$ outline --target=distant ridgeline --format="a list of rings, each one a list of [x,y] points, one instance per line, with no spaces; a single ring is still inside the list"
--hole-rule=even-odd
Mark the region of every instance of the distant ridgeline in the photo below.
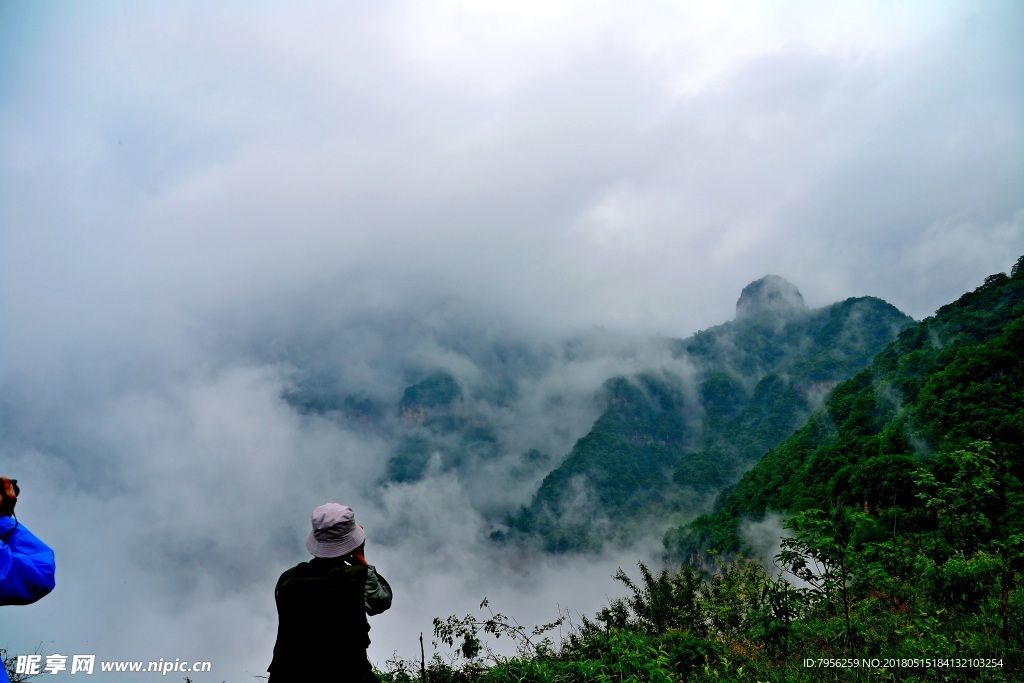
[[[769,511],[795,512],[855,507],[873,516],[893,533],[936,532],[952,516],[950,528],[970,529],[954,548],[968,556],[983,543],[1024,543],[1024,343],[1024,260],[1022,256],[1010,273],[989,276],[981,287],[937,311],[935,315],[905,330],[862,371],[837,386],[806,423],[757,462],[738,482],[719,497],[715,511],[665,534],[666,558],[693,563],[705,561],[707,548],[729,552],[744,551],[743,520],[759,520]]]
[[[691,517],[709,505],[714,494],[733,483],[763,455],[800,427],[835,385],[860,370],[914,320],[887,303],[871,297],[854,298],[819,309],[808,309],[796,287],[782,278],[770,275],[745,287],[738,301],[736,320],[672,342],[672,358],[684,362],[664,370],[608,379],[604,386],[605,409],[589,433],[579,439],[565,460],[545,478],[531,503],[509,518],[507,530],[493,535],[500,542],[540,536],[546,550],[554,552],[597,550],[605,543],[667,527],[673,517]]]
[[[886,302],[872,297],[852,298],[823,308],[809,309],[795,285],[771,274],[744,287],[736,305],[736,319],[681,340],[653,341],[638,374],[606,378],[598,395],[599,416],[589,429],[579,419],[562,443],[582,434],[568,454],[544,454],[542,442],[510,455],[507,432],[531,428],[520,411],[519,397],[565,363],[590,351],[573,348],[573,341],[554,349],[502,341],[489,346],[474,334],[453,334],[442,342],[444,350],[473,368],[479,380],[472,390],[462,386],[452,372],[438,368],[415,372],[396,405],[345,392],[345,382],[329,367],[308,371],[283,397],[302,413],[315,413],[382,436],[395,445],[382,484],[415,482],[437,473],[450,473],[462,480],[472,502],[493,526],[492,540],[501,543],[536,543],[549,552],[594,551],[608,541],[617,545],[634,536],[661,536],[666,530],[711,510],[716,496],[805,423],[837,384],[855,375],[914,321]],[[550,424],[570,424],[568,414],[580,415],[579,406],[560,406],[558,397],[543,406]],[[671,537],[691,539],[693,531],[674,531]]]

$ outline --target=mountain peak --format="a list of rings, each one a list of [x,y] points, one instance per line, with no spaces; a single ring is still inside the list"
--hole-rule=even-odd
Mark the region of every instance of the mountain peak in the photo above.
[[[749,317],[765,313],[779,313],[806,310],[806,305],[802,296],[797,287],[782,277],[775,275],[768,275],[747,285],[742,291],[736,306],[736,319]]]

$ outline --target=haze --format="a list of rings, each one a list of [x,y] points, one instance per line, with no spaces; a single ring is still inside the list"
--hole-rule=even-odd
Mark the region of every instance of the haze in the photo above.
[[[211,660],[211,681],[241,682],[265,673],[276,630],[272,585],[282,570],[301,560],[311,509],[328,499],[350,504],[369,533],[368,557],[396,587],[395,608],[373,620],[371,658],[413,657],[432,617],[473,611],[483,597],[527,626],[554,618],[560,608],[589,615],[619,592],[611,573],[657,554],[657,537],[601,558],[511,557],[486,543],[486,527],[465,484],[441,472],[414,484],[378,487],[394,438],[298,413],[281,398],[297,373],[328,369],[355,391],[396,404],[413,370],[439,365],[470,383],[480,372],[449,341],[479,350],[509,344],[548,359],[501,421],[510,465],[527,446],[563,456],[596,416],[592,393],[606,377],[653,363],[648,338],[684,336],[732,318],[743,285],[771,272],[796,284],[812,308],[853,296],[878,296],[920,320],[1024,254],[1024,8],[1018,2],[647,2],[380,2],[374,3],[0,2],[0,20],[0,472],[22,482],[18,518],[57,550],[59,588],[36,606],[1,609],[0,648],[116,659]],[[525,502],[531,491],[495,482],[503,505]],[[567,338],[587,340],[589,353],[569,359],[557,350]],[[567,408],[557,415],[543,409],[554,398]]]

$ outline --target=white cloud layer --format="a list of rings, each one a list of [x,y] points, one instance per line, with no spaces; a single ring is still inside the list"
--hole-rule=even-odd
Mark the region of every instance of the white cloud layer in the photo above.
[[[342,367],[343,381],[390,406],[399,400],[409,368],[441,365],[470,387],[482,371],[438,340],[467,328],[480,343],[511,339],[536,351],[600,325],[608,334],[586,360],[554,357],[508,414],[495,414],[510,454],[540,446],[561,456],[594,417],[588,399],[607,374],[649,362],[615,348],[615,337],[682,336],[728,319],[743,285],[770,272],[796,283],[811,307],[862,294],[878,296],[920,319],[1024,254],[1024,9],[1016,2],[648,2],[465,2],[300,3],[3,3],[0,13],[0,428],[0,470],[25,482],[19,517],[58,549],[59,589],[35,607],[2,609],[0,646],[135,659],[176,657],[214,660],[213,680],[239,681],[263,672],[274,637],[273,581],[301,556],[309,510],[330,498],[351,503],[371,534],[370,551],[399,593],[394,611],[374,619],[372,657],[412,656],[432,617],[472,610],[484,596],[525,622],[552,619],[559,605],[589,613],[605,603],[615,565],[630,566],[642,548],[602,561],[514,562],[480,542],[488,530],[465,486],[441,473],[419,484],[375,490],[392,437],[298,414],[280,398],[299,362]],[[552,396],[573,408],[554,417]],[[525,493],[512,487],[498,496],[503,503]]]

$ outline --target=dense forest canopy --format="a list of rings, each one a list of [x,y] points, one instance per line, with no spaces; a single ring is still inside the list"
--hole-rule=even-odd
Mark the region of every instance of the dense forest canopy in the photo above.
[[[862,371],[836,386],[819,409],[718,498],[716,511],[666,534],[665,545],[671,568],[658,572],[639,562],[639,580],[620,570],[616,577],[629,591],[592,618],[583,617],[557,645],[548,635],[571,620],[569,615],[530,631],[502,614],[435,619],[435,637],[458,648],[455,663],[436,656],[421,672],[434,681],[962,681],[1019,680],[1024,668],[1024,380],[1024,256],[1007,276],[999,273],[921,323],[906,329]],[[750,525],[771,513],[782,515],[778,550],[771,558],[748,559]],[[486,638],[504,635],[520,643],[517,657],[500,657],[489,650]],[[399,663],[386,677],[396,683],[417,679],[412,663]],[[609,390],[639,391],[638,386],[620,382]],[[667,424],[659,435],[668,440],[677,436]]]

